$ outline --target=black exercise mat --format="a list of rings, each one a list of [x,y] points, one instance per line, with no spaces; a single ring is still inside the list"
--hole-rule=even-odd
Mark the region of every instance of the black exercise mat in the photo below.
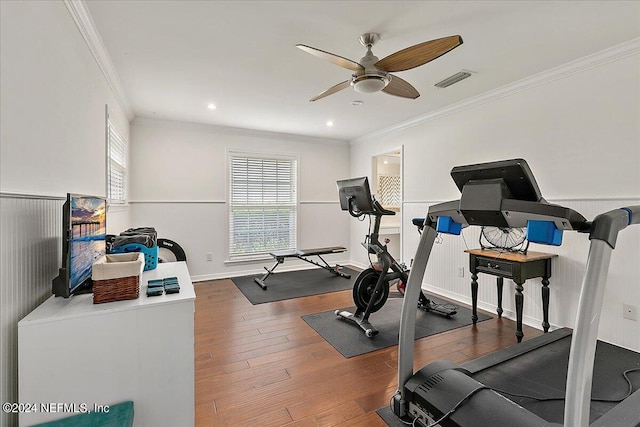
[[[271,302],[351,289],[359,272],[343,266],[342,271],[347,274],[351,274],[351,280],[337,276],[322,268],[317,268],[285,272],[276,272],[268,277],[265,283],[268,289],[264,290],[253,280],[263,276],[262,274],[232,278],[233,282],[253,305]]]
[[[385,304],[379,311],[371,314],[369,320],[380,333],[372,338],[366,337],[363,330],[354,323],[337,317],[334,310],[302,316],[304,320],[345,357],[347,358],[399,344],[398,339],[401,309],[403,298],[391,295]],[[449,318],[432,312],[427,313],[418,309],[416,320],[416,339],[472,324],[470,308],[458,307],[457,313]],[[427,295],[434,303],[447,304],[449,302]],[[477,321],[482,321],[492,318],[479,312]],[[355,312],[355,307],[349,307],[346,311]]]

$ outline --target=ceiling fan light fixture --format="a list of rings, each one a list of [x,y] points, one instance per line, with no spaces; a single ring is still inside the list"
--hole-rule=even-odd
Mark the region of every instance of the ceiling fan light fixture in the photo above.
[[[394,72],[407,71],[425,64],[445,54],[463,43],[461,35],[455,35],[432,40],[414,45],[391,54],[381,60],[373,54],[372,48],[381,36],[376,33],[365,33],[360,38],[360,42],[368,50],[358,62],[310,46],[299,44],[295,46],[310,54],[339,66],[353,71],[351,78],[333,86],[310,99],[313,102],[352,86],[358,93],[375,93],[381,91],[389,95],[407,99],[416,99],[421,95],[412,85],[401,78],[390,74]]]
[[[385,88],[388,84],[390,80],[385,76],[381,76],[375,75],[369,76],[366,75],[358,77],[353,80],[352,84],[355,90],[360,93],[373,93],[378,92]]]

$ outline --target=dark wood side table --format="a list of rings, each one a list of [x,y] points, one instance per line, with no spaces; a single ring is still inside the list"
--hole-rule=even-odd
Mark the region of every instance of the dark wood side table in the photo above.
[[[498,302],[497,313],[500,318],[502,314],[502,295],[504,278],[512,279],[516,284],[515,288],[516,292],[515,296],[516,314],[517,323],[516,334],[517,341],[521,342],[524,335],[522,329],[523,304],[524,300],[523,293],[525,280],[532,278],[542,277],[543,328],[544,332],[548,332],[549,326],[548,317],[549,295],[549,279],[551,275],[551,260],[558,255],[529,251],[525,254],[517,252],[509,252],[487,249],[471,249],[464,252],[469,253],[470,259],[472,302],[472,320],[476,325],[477,319],[478,272],[497,276],[497,290]]]

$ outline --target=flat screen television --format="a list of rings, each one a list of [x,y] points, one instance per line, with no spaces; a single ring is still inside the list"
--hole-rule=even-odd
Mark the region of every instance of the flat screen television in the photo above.
[[[62,219],[62,265],[59,271],[59,275],[53,280],[52,289],[54,295],[67,298],[73,294],[86,293],[91,292],[91,274],[94,261],[106,253],[106,199],[102,197],[67,193],[67,198],[63,206]]]
[[[374,210],[370,189],[367,177],[360,177],[337,181],[341,209],[349,211],[351,215],[356,216],[373,212]]]

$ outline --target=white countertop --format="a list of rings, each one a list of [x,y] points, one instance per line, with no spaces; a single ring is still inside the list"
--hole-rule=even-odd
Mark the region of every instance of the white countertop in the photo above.
[[[170,263],[158,263],[157,268],[142,273],[140,283],[140,296],[136,299],[97,304],[93,304],[93,294],[73,295],[69,298],[65,298],[52,296],[29,314],[19,321],[19,326],[27,326],[33,324],[55,320],[60,320],[91,315],[98,315],[112,312],[136,309],[154,306],[160,304],[171,304],[179,302],[195,300],[195,291],[185,262],[174,262]],[[146,292],[148,280],[161,279],[168,277],[177,277],[180,287],[180,293],[164,294],[159,296],[147,297]]]

